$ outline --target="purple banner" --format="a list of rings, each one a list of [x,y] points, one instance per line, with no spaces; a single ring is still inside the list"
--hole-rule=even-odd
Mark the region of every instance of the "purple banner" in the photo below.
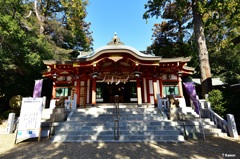
[[[41,79],[39,80],[35,80],[35,84],[33,94],[33,98],[40,97],[41,97],[42,86],[43,80]]]
[[[183,82],[183,83],[190,98],[192,100],[195,107],[195,110],[198,115],[199,113],[199,103],[197,97],[195,88],[193,82]]]

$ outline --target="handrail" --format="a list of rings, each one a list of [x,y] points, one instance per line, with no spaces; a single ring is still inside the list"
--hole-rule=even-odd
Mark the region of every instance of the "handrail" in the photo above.
[[[119,97],[120,96],[116,95],[114,97],[114,103],[113,112],[114,128],[114,136],[115,140],[119,140],[119,135],[120,137],[119,130],[119,121],[120,117],[119,108]]]
[[[119,119],[120,118],[119,109],[119,97],[120,96],[116,95],[114,97],[114,104],[113,113],[113,117]]]
[[[210,120],[214,122],[214,124],[224,132],[228,134],[230,136],[236,138],[238,138],[238,134],[234,117],[232,114],[227,114],[227,120],[224,119],[211,109],[211,103],[206,101],[205,99],[198,99],[199,105],[199,116],[203,118],[210,118]],[[191,102],[191,105],[194,110],[193,104],[192,100]]]
[[[228,134],[229,134],[228,127],[228,122],[224,119],[211,109],[210,103],[205,100],[201,100],[200,104],[200,108],[202,116],[203,117],[211,118],[209,119],[215,123],[213,124],[215,124],[219,127],[225,132]]]
[[[202,118],[202,109],[200,108],[199,114],[200,120],[199,122],[202,130],[203,138],[205,141],[206,139],[205,134],[203,121]],[[201,107],[201,102],[198,100],[200,107]]]
[[[200,109],[204,117],[210,118],[214,123],[215,124],[231,137],[238,138],[238,132],[237,132],[235,120],[233,115],[231,114],[227,114],[227,120],[224,119],[211,109],[211,107],[210,102],[208,102],[205,100],[201,100]]]
[[[74,94],[74,99],[73,97],[72,101],[70,96],[68,96],[68,99],[64,100],[64,105],[66,109],[70,109],[75,110],[77,105],[77,94]]]
[[[161,108],[165,109],[169,108],[169,99],[167,98],[162,98],[161,99],[160,94],[157,94],[158,108],[163,109]]]

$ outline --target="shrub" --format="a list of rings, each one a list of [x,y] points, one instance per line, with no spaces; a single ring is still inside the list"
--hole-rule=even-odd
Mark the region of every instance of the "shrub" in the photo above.
[[[223,117],[227,114],[225,114],[226,112],[226,108],[223,106],[227,103],[223,101],[224,99],[221,91],[219,90],[213,90],[209,92],[208,96],[208,100],[211,104],[212,110],[213,110],[222,117]]]
[[[19,116],[20,114],[22,100],[22,96],[21,95],[17,95],[13,97],[12,97],[9,102],[9,105],[11,109],[9,110],[12,112],[16,114],[16,116]]]

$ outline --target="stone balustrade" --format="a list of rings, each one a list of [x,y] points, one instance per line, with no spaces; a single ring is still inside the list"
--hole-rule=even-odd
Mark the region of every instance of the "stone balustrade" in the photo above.
[[[200,113],[202,118],[210,118],[210,120],[214,122],[216,126],[222,129],[222,131],[226,132],[229,136],[236,138],[238,138],[238,134],[234,117],[232,114],[227,114],[227,121],[224,119],[211,109],[211,103],[206,101],[207,100],[200,99],[202,100],[199,100],[200,109]]]

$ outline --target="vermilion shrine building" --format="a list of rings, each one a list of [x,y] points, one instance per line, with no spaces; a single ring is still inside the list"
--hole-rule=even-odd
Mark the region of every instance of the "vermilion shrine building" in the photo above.
[[[194,69],[186,65],[192,59],[189,57],[165,58],[149,54],[145,54],[131,47],[124,45],[116,35],[115,35],[110,43],[92,52],[87,53],[85,52],[80,54],[79,56],[68,61],[44,60],[44,64],[49,68],[43,73],[43,77],[49,78],[53,80],[53,85],[52,98],[58,98],[61,96],[70,96],[77,95],[77,104],[81,106],[91,105],[93,106],[99,103],[112,103],[115,95],[119,95],[119,103],[135,103],[139,106],[143,105],[157,105],[157,93],[163,98],[170,94],[174,94],[176,98],[183,98],[182,77],[193,73]]]

